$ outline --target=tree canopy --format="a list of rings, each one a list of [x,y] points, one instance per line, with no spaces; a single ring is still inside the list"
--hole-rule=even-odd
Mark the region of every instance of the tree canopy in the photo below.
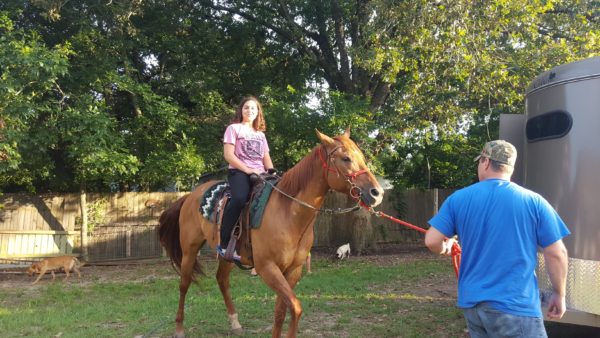
[[[296,163],[316,142],[314,128],[333,135],[348,126],[378,173],[391,178],[399,187],[461,187],[473,181],[476,172],[469,162],[484,141],[498,137],[499,114],[523,112],[525,88],[538,73],[563,63],[600,54],[600,6],[593,0],[396,1],[384,0],[286,2],[282,1],[214,0],[127,0],[102,2],[74,0],[4,0],[0,6],[0,189],[38,191],[190,189],[200,175],[223,166],[221,137],[239,99],[251,93],[264,101],[272,159],[282,171]]]

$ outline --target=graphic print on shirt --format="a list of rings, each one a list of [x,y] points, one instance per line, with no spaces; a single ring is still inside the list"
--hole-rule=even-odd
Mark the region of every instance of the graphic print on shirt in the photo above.
[[[247,161],[253,161],[261,162],[264,156],[265,151],[262,137],[260,133],[255,132],[251,132],[247,130],[242,129],[238,135],[238,142],[240,143],[239,154],[235,154],[241,159]]]
[[[264,153],[262,141],[259,138],[258,140],[254,139],[245,139],[242,144],[244,156],[245,154],[247,158],[251,160],[261,160],[263,157]]]

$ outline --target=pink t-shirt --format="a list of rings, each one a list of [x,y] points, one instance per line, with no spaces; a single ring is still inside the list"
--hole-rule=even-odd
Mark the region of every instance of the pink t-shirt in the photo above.
[[[236,123],[228,126],[225,132],[223,142],[226,144],[232,144],[235,146],[234,153],[246,166],[252,169],[256,169],[265,170],[263,160],[265,155],[269,150],[266,138],[264,132],[257,131],[240,123]],[[233,166],[229,165],[229,168],[233,169]]]

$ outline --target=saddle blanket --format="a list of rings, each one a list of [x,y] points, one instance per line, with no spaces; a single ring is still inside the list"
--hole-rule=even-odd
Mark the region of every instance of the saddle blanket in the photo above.
[[[206,190],[202,198],[201,198],[199,211],[204,218],[213,222],[217,219],[219,219],[225,208],[223,204],[225,194],[229,194],[230,187],[226,181],[218,181]],[[247,212],[247,208],[249,208],[250,216],[250,224],[251,228],[259,228],[261,223],[265,208],[273,188],[271,184],[261,184],[263,185],[258,192],[255,192],[252,199],[242,213],[243,215]],[[272,185],[276,185],[275,181]]]
[[[214,222],[217,218],[217,213],[222,213],[224,209],[224,205],[221,205],[224,201],[223,197],[227,194],[229,194],[229,184],[224,181],[218,181],[213,185],[206,190],[200,202],[200,206],[199,210],[203,217]]]

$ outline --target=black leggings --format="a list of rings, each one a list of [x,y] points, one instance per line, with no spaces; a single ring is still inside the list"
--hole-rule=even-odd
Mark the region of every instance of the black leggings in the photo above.
[[[250,176],[239,170],[235,169],[229,169],[228,176],[228,180],[231,190],[231,197],[224,211],[223,219],[220,232],[221,236],[221,247],[226,248],[231,236],[231,232],[240,215],[241,212],[245,205],[248,201],[251,187]]]

